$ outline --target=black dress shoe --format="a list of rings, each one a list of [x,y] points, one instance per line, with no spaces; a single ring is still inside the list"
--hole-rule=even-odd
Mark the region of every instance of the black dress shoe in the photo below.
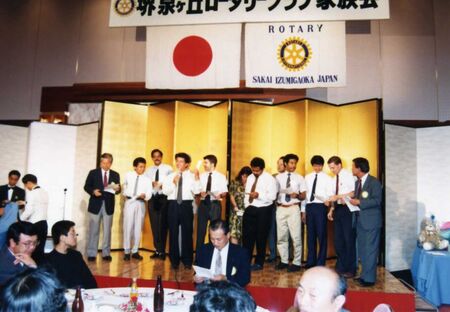
[[[312,268],[316,266],[310,264],[306,264],[305,267],[306,270]]]
[[[179,264],[171,264],[172,269],[177,270],[179,269]]]
[[[192,269],[192,265],[188,264],[185,264],[184,267],[186,270],[191,270]]]
[[[136,259],[140,261],[144,258],[137,252],[135,253],[134,253],[130,256],[134,259]]]
[[[166,258],[166,254],[164,253],[160,253],[159,256],[160,259],[164,261]]]
[[[274,263],[276,260],[276,258],[267,258],[266,261],[266,263]]]
[[[263,267],[261,265],[257,264],[253,264],[251,267],[251,271],[259,271],[263,269]]]
[[[279,263],[275,266],[276,271],[277,270],[283,270],[287,268],[288,268],[288,264],[281,262]]]
[[[301,267],[302,266],[293,264],[289,266],[287,270],[289,272],[299,272],[301,269]]]
[[[150,257],[150,259],[156,259],[160,257],[160,254],[157,252],[153,253]]]
[[[359,282],[360,286],[365,287],[371,287],[375,285],[375,283],[373,282],[367,282],[362,279],[361,278]]]
[[[110,256],[103,256],[102,259],[106,261],[112,261],[112,257]]]
[[[125,254],[123,258],[124,261],[130,261],[131,257],[130,258],[130,254]]]
[[[88,257],[88,259],[87,257],[88,261],[92,262],[95,261],[96,261],[96,257]]]

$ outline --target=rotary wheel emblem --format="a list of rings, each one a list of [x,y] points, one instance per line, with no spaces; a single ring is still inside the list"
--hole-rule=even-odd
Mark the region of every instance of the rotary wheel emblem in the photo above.
[[[127,15],[130,13],[131,13],[135,6],[135,4],[134,0],[116,0],[114,6],[115,12],[120,15],[123,16]]]
[[[310,61],[312,54],[311,48],[306,40],[298,37],[291,37],[286,39],[280,44],[277,55],[279,63],[288,71],[299,71],[306,67]]]

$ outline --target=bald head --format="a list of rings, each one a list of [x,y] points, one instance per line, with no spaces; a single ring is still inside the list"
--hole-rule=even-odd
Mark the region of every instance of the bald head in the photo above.
[[[300,311],[309,312],[309,311],[324,312],[331,312],[340,311],[345,302],[346,281],[334,271],[325,267],[318,266],[310,269],[305,272],[301,278],[296,296],[297,304]]]

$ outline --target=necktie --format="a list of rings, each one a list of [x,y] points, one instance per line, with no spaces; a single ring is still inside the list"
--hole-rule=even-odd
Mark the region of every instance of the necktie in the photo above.
[[[180,179],[178,181],[177,198],[177,203],[180,204],[182,203],[183,199],[182,195],[183,179],[182,173],[180,173]]]
[[[107,173],[105,170],[103,181],[103,186],[106,187],[107,187],[108,183]]]
[[[135,184],[134,186],[133,197],[137,195],[138,184],[139,180],[139,174],[136,178]]]
[[[222,273],[222,265],[221,252],[218,250],[216,261],[215,267],[215,271],[214,275],[221,275]]]
[[[255,192],[257,183],[259,176],[257,176],[256,175],[255,180],[251,188],[251,193]],[[249,198],[249,203],[252,203],[253,202],[253,198]]]
[[[159,180],[159,170],[158,168],[155,174],[155,181],[158,182]]]
[[[362,180],[360,179],[358,179],[357,184],[357,186],[355,194],[355,198],[359,199],[361,194]]]
[[[336,177],[336,193],[334,194],[338,195],[339,191],[339,174],[337,174]]]
[[[288,173],[288,176],[286,184],[286,190],[290,188],[291,184],[291,173]],[[291,198],[290,194],[285,194],[285,201],[288,202],[292,199]]]
[[[210,172],[208,176],[208,178],[206,188],[206,193],[210,192],[211,191],[212,177],[212,173]],[[205,198],[205,202],[208,204],[209,204],[211,200],[211,197],[208,193]]]
[[[312,190],[310,198],[310,202],[313,202],[315,198],[315,193],[317,182],[317,180],[318,174],[315,174],[315,178],[313,183]]]

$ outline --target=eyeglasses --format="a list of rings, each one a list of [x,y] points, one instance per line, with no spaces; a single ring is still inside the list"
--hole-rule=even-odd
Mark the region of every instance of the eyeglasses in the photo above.
[[[39,246],[39,240],[35,241],[31,241],[23,242],[18,242],[27,248],[33,247],[33,248],[37,246],[38,244]]]

